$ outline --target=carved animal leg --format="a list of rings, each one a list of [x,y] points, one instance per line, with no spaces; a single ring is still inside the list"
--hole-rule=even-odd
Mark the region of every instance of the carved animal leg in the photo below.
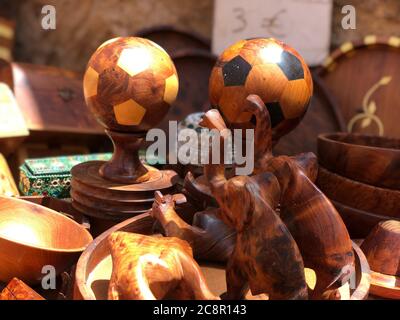
[[[240,300],[245,298],[245,295],[248,289],[248,282],[245,276],[239,267],[243,264],[236,260],[236,255],[234,251],[232,255],[228,262],[226,272],[226,277],[227,291],[222,297],[222,299],[227,300]]]
[[[351,241],[347,230],[340,216],[327,197],[321,192],[292,159],[285,157],[273,158],[274,165],[270,166],[271,171],[277,176],[283,190],[283,194],[281,202],[281,218],[285,223],[296,241],[304,258],[305,266],[314,269],[317,275],[317,288],[314,293],[315,298],[318,294],[321,298],[324,291],[334,289],[333,283],[347,276],[353,265],[354,258]]]

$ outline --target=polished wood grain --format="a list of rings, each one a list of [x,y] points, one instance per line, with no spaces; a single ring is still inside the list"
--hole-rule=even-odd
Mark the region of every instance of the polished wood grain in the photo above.
[[[36,204],[14,198],[0,197],[0,248],[0,281],[7,282],[16,277],[29,284],[39,283],[43,276],[42,267],[46,265],[54,266],[57,275],[65,270],[77,261],[78,257],[92,240],[91,234],[79,224],[59,213]]]
[[[73,208],[70,199],[60,199],[51,197],[43,196],[20,196],[19,199],[37,204],[58,212],[64,215],[80,224],[86,229],[90,229],[90,225],[87,218],[80,212]]]
[[[400,140],[383,137],[362,135],[360,134],[335,133],[333,134],[323,134],[318,137],[318,151],[319,161],[322,166],[330,171],[350,179],[367,184],[379,187],[400,190]]]
[[[126,220],[108,230],[95,239],[87,248],[81,256],[77,264],[75,279],[74,299],[95,300],[107,299],[107,292],[112,270],[112,264],[109,245],[107,240],[109,235],[116,231],[133,232],[148,235],[152,234],[154,219],[147,213]],[[354,244],[355,260],[354,289],[350,294],[347,282],[340,290],[341,294],[341,299],[365,299],[368,294],[368,285],[369,281],[368,264],[362,252]],[[209,264],[205,262],[200,262],[200,266],[207,281],[209,287],[215,295],[220,295],[226,291],[225,272],[225,266],[220,264]],[[309,276],[307,282],[311,283],[316,280]],[[248,293],[245,298],[249,298]],[[307,272],[306,276],[311,273]]]
[[[193,223],[190,224],[184,221],[175,210],[175,205],[177,197],[182,196],[177,194],[173,195],[163,195],[159,192],[156,192],[155,200],[150,214],[159,221],[167,237],[175,237],[187,241],[193,249],[194,257],[198,260],[213,262],[219,262],[226,263],[228,259],[231,255],[233,250],[236,238],[236,232],[225,224],[218,218],[219,214],[218,209],[212,209],[196,212],[193,218]]]
[[[292,157],[282,156],[274,157],[272,153],[273,138],[271,134],[272,130],[268,112],[263,106],[257,96],[249,96],[243,108],[252,113],[256,119],[255,138],[255,172],[272,172],[277,178],[281,187],[280,204],[280,216],[290,230],[300,249],[306,266],[314,269],[318,280],[312,296],[320,299],[324,294],[324,290],[329,287],[337,287],[341,281],[347,277],[353,262],[353,256],[349,234],[341,218],[329,200],[314,184],[317,176],[318,166],[315,155],[308,153]],[[310,239],[319,239],[320,246],[316,246]],[[334,257],[340,257],[338,260]]]
[[[139,157],[139,149],[144,138],[140,135],[121,133],[105,130],[113,143],[114,149],[113,157],[107,162],[102,165],[99,170],[99,174],[105,179],[121,183],[136,183],[148,180],[150,173],[140,160]]]
[[[191,172],[188,172],[185,177],[182,191],[191,203],[199,209],[203,210],[209,207],[216,207],[218,206],[212,194],[205,176],[201,175],[195,179]]]
[[[90,161],[73,167],[71,171],[72,176],[71,187],[72,206],[80,212],[90,217],[91,231],[94,235],[98,235],[114,225],[128,218],[145,212],[150,209],[154,200],[154,190],[160,190],[166,193],[173,192],[179,177],[173,170],[160,170],[146,165],[148,172],[145,176],[142,182],[130,183],[122,183],[102,178],[99,171],[105,163],[101,161]]]
[[[252,177],[244,176],[238,176],[226,179],[223,161],[219,164],[209,164],[205,166],[205,176],[209,182],[211,191],[220,207],[220,218],[229,226],[236,230],[237,236],[234,250],[227,264],[227,292],[224,298],[231,299],[240,299],[244,297],[246,288],[248,284],[253,294],[268,293],[271,299],[306,299],[308,295],[304,272],[304,264],[298,246],[287,228],[275,212],[280,197],[280,187],[278,181],[274,175],[267,173]],[[202,125],[212,129],[222,130],[224,123],[218,110],[211,110],[204,115]],[[221,143],[221,154],[223,160],[223,143]],[[222,131],[221,142],[226,142]]]
[[[362,244],[361,247],[367,258],[370,266],[373,271],[385,274],[387,275],[400,276],[400,221],[389,220],[389,221],[380,222],[370,233],[365,239]]]
[[[347,228],[350,235],[353,239],[364,239],[377,224],[382,221],[392,220],[394,219],[400,221],[400,218],[396,218],[387,216],[384,216],[369,212],[353,208],[354,207],[347,206],[333,200],[330,200],[335,207],[341,216]]]
[[[74,299],[96,300],[100,293],[96,291],[95,283],[91,283],[90,275],[94,270],[110,253],[110,249],[108,241],[108,236],[117,231],[121,231],[138,233],[146,235],[151,235],[154,219],[147,213],[145,213],[140,215],[130,218],[111,227],[94,239],[94,241],[88,245],[87,249],[81,255],[77,263],[75,275]],[[111,276],[111,270],[107,269],[99,280],[107,280],[107,283]],[[108,282],[105,286],[107,288],[103,294],[103,299],[107,297]]]
[[[172,237],[153,237],[134,233],[114,232],[108,237],[113,263],[113,268],[108,291],[108,300],[140,300],[177,299],[214,300],[218,299],[208,288],[204,277],[197,263],[192,256],[192,249],[186,241]]]
[[[84,95],[87,105],[96,118],[105,128],[114,145],[113,157],[107,162],[88,162],[75,166],[72,170],[71,194],[74,208],[92,218],[91,224],[96,235],[129,217],[140,214],[151,208],[154,190],[172,191],[178,179],[177,173],[170,170],[161,171],[155,168],[145,165],[140,161],[138,153],[147,131],[157,125],[164,118],[177,95],[179,84],[175,67],[171,59],[164,49],[152,41],[137,37],[121,37],[107,40],[94,52],[88,63],[83,80]]]
[[[222,113],[229,127],[244,126],[249,127],[252,123],[251,114],[240,109],[249,94],[257,94],[264,103],[264,107],[270,110],[273,130],[273,136],[275,141],[292,130],[297,126],[307,110],[313,91],[313,85],[310,70],[301,56],[296,50],[280,41],[272,38],[254,38],[247,40],[241,40],[224,50],[212,71],[209,82],[209,94],[211,105]]]
[[[16,278],[13,278],[3,290],[0,294],[0,300],[44,300],[44,298],[31,288],[22,281]]]
[[[398,44],[399,38],[395,36],[379,36],[371,35],[351,42],[347,42],[334,51],[328,59],[326,64],[320,68],[319,74],[331,93],[337,100],[347,126],[355,116],[359,117],[352,128],[351,132],[376,135],[382,135],[393,138],[400,138],[400,129],[393,111],[393,101],[399,101],[400,94],[397,89],[400,79],[398,71],[400,67],[400,48]],[[364,100],[370,90],[371,94],[364,105]],[[383,132],[380,132],[379,123],[383,124]],[[359,75],[362,70],[362,76]]]
[[[317,284],[312,294],[312,298],[321,298],[327,295],[326,290],[335,290],[341,282],[346,280],[350,275],[355,256],[352,251],[350,237],[344,224],[338,213],[328,199],[312,182],[316,180],[317,166],[316,158],[311,154],[294,157],[280,156],[275,158],[272,154],[272,130],[268,112],[264,107],[263,103],[258,96],[250,95],[243,106],[243,110],[252,114],[256,118],[255,139],[255,171],[258,175],[270,173],[277,182],[279,188],[274,201],[280,204],[280,218],[285,224],[298,245],[306,267],[313,268],[317,274]],[[223,166],[208,165],[205,172],[213,194],[219,203],[220,207],[224,205],[231,206],[236,202],[230,198],[239,198],[236,194],[226,198],[224,189]],[[217,119],[203,121],[205,125],[214,128],[209,124],[216,123],[219,127],[222,120],[218,120],[218,113],[215,111],[206,113],[205,117]],[[237,204],[236,210],[246,209],[242,204],[247,202],[242,199]],[[242,182],[235,183],[238,194],[241,187],[248,183],[246,179],[246,184]],[[261,198],[268,199],[272,193],[268,193]],[[315,240],[317,238],[320,245],[316,245]],[[229,199],[224,203],[223,199]],[[237,212],[235,216],[240,216]],[[262,183],[260,179],[258,183]]]
[[[371,282],[370,293],[376,296],[384,298],[400,300],[400,277],[396,276],[387,275],[371,271]]]
[[[175,100],[178,92],[178,78],[175,67],[170,57],[165,50],[150,40],[137,37],[121,37],[107,40],[95,51],[88,62],[83,81],[84,94],[87,105],[98,121],[110,130],[122,132],[145,132],[158,124],[164,117]]]
[[[320,167],[317,182],[322,191],[331,199],[342,204],[365,211],[381,215],[398,218],[400,215],[400,191],[376,187],[352,180],[331,172],[323,167]]]

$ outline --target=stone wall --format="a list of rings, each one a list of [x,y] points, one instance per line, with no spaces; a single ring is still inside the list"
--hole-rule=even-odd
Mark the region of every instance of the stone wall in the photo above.
[[[211,36],[213,11],[213,0],[72,0],[31,0],[27,1],[9,0],[2,0],[0,6],[6,8],[14,13],[18,19],[17,40],[15,54],[16,60],[44,64],[55,65],[82,72],[88,59],[97,46],[105,40],[117,35],[131,35],[142,28],[164,24],[173,25],[190,31],[194,31],[208,38]],[[342,41],[357,39],[367,34],[400,35],[400,0],[334,0],[334,7],[332,33],[332,47],[337,47]],[[55,4],[57,9],[57,29],[53,31],[45,31],[40,28],[41,9],[44,4]],[[357,12],[357,30],[342,30],[341,25],[341,7],[347,4],[355,5]]]

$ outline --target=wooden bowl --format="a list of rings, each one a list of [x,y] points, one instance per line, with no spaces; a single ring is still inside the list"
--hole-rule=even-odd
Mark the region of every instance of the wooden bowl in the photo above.
[[[93,241],[87,248],[81,256],[77,264],[75,278],[74,299],[95,300],[101,300],[107,298],[108,285],[112,270],[112,262],[106,239],[112,232],[119,231],[132,232],[150,235],[154,220],[146,213],[127,220],[113,227],[102,234]],[[353,243],[356,260],[355,283],[355,288],[350,290],[348,282],[340,288],[342,299],[352,299],[357,300],[366,299],[369,289],[370,278],[369,277],[369,267],[366,259],[362,252],[357,245]],[[214,264],[201,264],[201,268],[208,283],[210,289],[214,294],[219,295],[226,291],[225,276],[225,271],[223,266]],[[309,283],[315,281],[312,276],[313,272],[311,269],[306,269],[306,274]],[[246,296],[251,299],[261,298],[259,296],[253,297],[249,294]]]
[[[325,168],[333,172],[350,179],[382,188],[386,188],[400,190],[400,140],[381,137],[356,134],[338,133],[332,134],[323,134],[318,137],[318,155],[320,164]]]
[[[400,221],[390,220],[388,221],[380,222],[363,241],[361,248],[366,256],[370,266],[373,271],[391,275],[400,276]]]
[[[38,283],[46,273],[42,273],[43,266],[49,265],[54,267],[57,275],[75,263],[81,253],[93,239],[87,230],[76,222],[55,211],[33,203],[14,198],[0,197],[0,281],[8,283],[14,276],[29,284]]]
[[[364,239],[379,222],[396,219],[392,217],[384,216],[350,207],[333,200],[330,200],[335,207],[341,216],[350,234],[351,238],[357,238]],[[400,221],[400,218],[395,220]]]
[[[389,221],[380,222],[371,232],[362,243],[361,248],[366,256],[370,266],[371,266],[371,293],[377,296],[394,299],[400,299],[400,221],[389,220]]]
[[[353,208],[389,217],[400,218],[400,190],[395,190],[382,188],[369,185],[346,178],[337,174],[333,173],[321,166],[320,166],[318,175],[317,184],[321,190],[330,199]]]

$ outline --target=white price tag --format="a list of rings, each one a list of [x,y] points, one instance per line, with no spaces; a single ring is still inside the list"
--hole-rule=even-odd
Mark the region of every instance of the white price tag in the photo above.
[[[214,15],[214,23],[212,47],[213,52],[218,55],[226,48],[241,39],[257,37],[273,37],[282,41],[295,48],[305,59],[309,65],[318,65],[329,55],[331,27],[332,5],[332,0],[238,0],[215,0]]]

